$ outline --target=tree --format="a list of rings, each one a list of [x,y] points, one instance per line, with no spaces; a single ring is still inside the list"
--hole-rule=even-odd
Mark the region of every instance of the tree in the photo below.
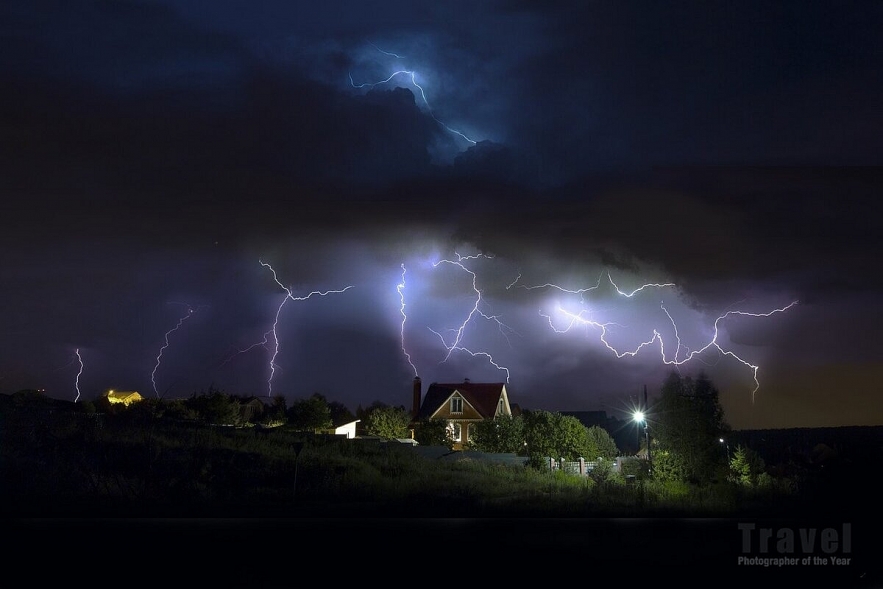
[[[406,411],[403,407],[394,407],[386,406],[384,407],[379,407],[370,412],[366,421],[366,430],[368,434],[387,439],[407,438],[409,435],[410,413]]]
[[[524,453],[525,440],[524,435],[524,422],[520,416],[499,416],[493,420],[485,420],[476,424],[472,442],[473,449],[485,452],[506,453]]]
[[[575,460],[580,457],[590,460],[597,458],[600,449],[590,437],[588,429],[576,417],[562,414],[539,410],[533,410],[522,413],[526,453],[532,457],[540,457],[563,458],[567,460]]]
[[[342,403],[335,401],[330,401],[328,405],[330,412],[332,423],[335,425],[341,425],[349,423],[356,419],[355,415]]]
[[[554,416],[551,412],[540,410],[525,410],[522,414],[526,453],[530,457],[551,457],[560,456],[555,440],[555,431]]]
[[[450,442],[448,439],[446,421],[442,419],[431,419],[416,423],[414,427],[414,438],[420,445],[427,446],[446,446],[450,447]]]
[[[568,460],[575,460],[581,457],[590,460],[595,459],[597,450],[589,437],[588,428],[574,416],[555,413],[555,423],[557,435],[557,444],[559,451],[556,456],[562,457]]]
[[[287,421],[287,404],[284,396],[277,396],[273,398],[273,402],[265,409],[260,422],[263,425],[274,425],[284,423]]]
[[[242,420],[239,403],[223,392],[210,386],[207,392],[203,392],[198,395],[194,394],[187,402],[187,407],[197,413],[200,419],[207,423],[215,425],[240,425]]]
[[[594,451],[591,456],[585,457],[592,460],[599,457],[609,460],[614,460],[620,453],[616,443],[607,430],[599,426],[592,426],[588,428],[588,434],[589,440],[593,447]]]
[[[659,400],[649,414],[652,450],[652,465],[654,476],[697,483],[704,483],[714,479],[725,465],[725,458],[720,454],[719,441],[729,430],[729,426],[725,423],[717,389],[703,372],[695,380],[688,376],[684,377],[673,371],[663,383]]]
[[[379,400],[375,400],[366,408],[364,408],[360,405],[357,407],[355,416],[363,423],[367,423],[371,413],[376,410],[380,408],[384,408],[389,406],[389,405]]]
[[[332,427],[331,412],[328,404],[324,396],[318,393],[314,393],[311,397],[294,401],[287,412],[289,424],[297,431],[314,432]]]
[[[191,405],[187,400],[181,399],[170,399],[164,401],[165,405],[165,411],[164,416],[170,419],[184,421],[195,421],[199,419],[199,414]]]
[[[761,476],[765,473],[765,462],[753,449],[740,445],[736,449],[733,457],[729,464],[730,474],[731,478],[737,483],[749,486],[757,486]]]

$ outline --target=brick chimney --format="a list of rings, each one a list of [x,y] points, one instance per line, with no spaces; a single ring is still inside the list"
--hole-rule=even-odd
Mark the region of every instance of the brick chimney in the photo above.
[[[422,382],[419,376],[415,376],[413,383],[413,398],[412,415],[412,419],[416,419],[420,409],[422,392]]]

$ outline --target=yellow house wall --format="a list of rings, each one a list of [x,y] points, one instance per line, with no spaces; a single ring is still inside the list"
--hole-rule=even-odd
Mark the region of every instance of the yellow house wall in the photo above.
[[[450,409],[451,405],[450,398],[439,411],[434,415],[437,418],[453,420],[468,419],[482,419],[481,415],[464,399],[463,402],[463,413],[452,413]]]

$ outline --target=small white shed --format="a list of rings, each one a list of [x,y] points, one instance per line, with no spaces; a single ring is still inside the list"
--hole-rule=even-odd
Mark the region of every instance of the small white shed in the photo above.
[[[347,439],[351,439],[355,437],[356,433],[356,424],[361,421],[357,419],[348,423],[339,426],[334,428],[334,435],[345,435]]]

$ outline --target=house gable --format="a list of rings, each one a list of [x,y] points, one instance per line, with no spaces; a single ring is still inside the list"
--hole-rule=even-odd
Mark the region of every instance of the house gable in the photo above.
[[[483,418],[480,413],[461,392],[455,389],[451,393],[437,408],[434,413],[430,416],[430,419],[472,419],[479,420]]]
[[[506,390],[505,383],[473,383],[467,380],[461,383],[432,383],[429,388],[418,412],[418,420],[439,419],[481,420],[488,419],[493,419],[500,415],[511,415],[511,411]],[[462,407],[459,412],[454,410],[458,409],[455,399],[462,399]]]
[[[483,421],[496,419],[499,415],[512,415],[505,383],[473,383],[467,379],[461,383],[432,383],[418,409],[411,414],[416,414],[416,421],[441,420],[447,423],[448,433],[453,443],[452,448],[458,451],[466,448],[472,439],[477,424]],[[420,379],[415,377],[414,390],[415,405],[420,398],[419,389]]]

